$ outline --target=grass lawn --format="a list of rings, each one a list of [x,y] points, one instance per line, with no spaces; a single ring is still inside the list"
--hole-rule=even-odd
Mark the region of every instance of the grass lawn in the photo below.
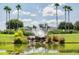
[[[11,34],[0,34],[0,42],[6,43],[5,42],[7,43],[8,42],[13,42],[14,40],[14,36]]]
[[[79,55],[78,51],[79,53],[79,44],[65,44],[65,46],[66,47],[62,48],[63,51],[71,51],[73,52],[68,52],[54,53],[34,53],[31,55],[75,55],[73,54],[78,55]],[[65,38],[65,42],[79,42],[79,34],[57,34],[55,35],[62,36]],[[10,34],[0,34],[0,42],[2,42],[6,43],[11,42],[12,43],[13,42],[15,38],[14,39],[14,35]],[[0,49],[4,50],[2,49],[14,51],[14,47],[11,46],[13,45],[5,45],[7,46],[3,45],[0,44]],[[0,52],[0,55],[7,55],[9,53],[4,52]],[[61,50],[61,48],[59,45],[59,50]],[[18,49],[17,47],[15,50]],[[53,35],[54,34],[50,35],[53,36]],[[17,50],[20,51],[22,50]],[[26,46],[26,45],[25,44],[25,46]],[[4,46],[5,46],[5,47],[4,48]],[[53,49],[53,46],[52,47]],[[20,49],[20,48],[19,47],[19,49]]]
[[[13,43],[15,38],[13,34],[0,34],[0,42],[5,43]],[[25,39],[26,41],[26,37],[23,37],[23,41]]]
[[[57,34],[55,35],[63,36],[65,38],[65,42],[79,42],[79,34]],[[12,34],[0,34],[0,42],[13,42],[15,38],[14,37]],[[53,36],[52,34],[51,36]]]

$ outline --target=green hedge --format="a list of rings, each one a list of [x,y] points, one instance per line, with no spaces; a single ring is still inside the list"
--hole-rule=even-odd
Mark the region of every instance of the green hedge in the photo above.
[[[78,31],[74,30],[65,30],[67,31],[63,30],[61,30],[57,29],[59,30],[54,30],[48,31],[48,34],[63,34],[74,33],[78,33]]]
[[[32,32],[26,32],[24,31],[23,33],[25,36],[34,35]]]

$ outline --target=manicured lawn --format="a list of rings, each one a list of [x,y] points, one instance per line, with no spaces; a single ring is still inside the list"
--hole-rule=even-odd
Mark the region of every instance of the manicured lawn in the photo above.
[[[0,42],[6,43],[5,42],[7,43],[8,42],[13,42],[14,40],[14,36],[11,34],[0,34]]]
[[[33,55],[37,55],[35,54],[40,55],[53,55],[51,54],[56,55],[71,55],[69,54],[73,55],[76,54],[74,55],[79,55],[79,50],[78,52],[79,48],[79,44],[65,44],[64,47],[58,46],[58,48],[60,51],[64,51],[64,52],[58,53],[33,53]],[[27,45],[24,46],[24,44],[21,48],[20,45],[18,49],[16,46],[15,46],[11,44],[9,45],[5,45],[7,44],[1,45],[0,43],[0,49],[2,50],[13,51],[14,53],[14,51],[18,52],[22,52],[24,49],[28,49],[27,48],[23,48]],[[79,42],[79,34],[54,34],[55,35],[61,36],[65,38],[65,42]],[[0,34],[0,42],[5,42],[3,43],[11,42],[12,43],[13,42],[15,38],[14,35],[10,34]],[[9,53],[4,52],[0,52],[0,55],[5,55]],[[50,49],[53,49],[53,46],[51,46],[52,48]],[[52,37],[53,35],[53,34],[51,35]],[[4,46],[5,46],[5,47],[4,48]],[[56,48],[56,47],[55,46],[55,48]],[[67,52],[67,51],[68,51],[69,52]],[[66,52],[65,52],[65,51],[66,51]]]
[[[79,42],[79,34],[55,34],[56,35],[61,36],[65,38],[65,42]],[[14,35],[10,34],[0,34],[0,42],[13,42],[15,38],[14,39]],[[53,34],[51,35],[52,37],[53,35]]]
[[[3,43],[13,43],[15,38],[13,34],[0,34],[0,42]],[[23,41],[27,40],[26,37],[23,37],[22,41],[23,39]]]

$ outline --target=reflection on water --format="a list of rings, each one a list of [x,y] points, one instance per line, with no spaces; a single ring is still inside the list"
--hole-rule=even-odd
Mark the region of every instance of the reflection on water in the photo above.
[[[26,54],[39,53],[62,53],[60,52],[64,53],[66,53],[70,52],[68,53],[75,52],[79,53],[79,46],[78,48],[79,44],[67,44],[63,45],[55,44],[42,44],[36,43],[36,45],[30,45],[30,46],[26,44],[15,44],[17,45],[13,44],[0,44],[0,52],[6,52],[11,55],[17,55],[21,54],[22,55]]]
[[[26,44],[0,44],[0,52],[3,52],[4,51],[8,53],[8,54],[17,55],[22,54],[26,54],[39,53],[47,53],[48,52],[55,53],[59,52],[58,49],[58,45],[47,44],[43,45],[45,44],[41,44],[37,43],[36,45],[30,45],[30,46]]]

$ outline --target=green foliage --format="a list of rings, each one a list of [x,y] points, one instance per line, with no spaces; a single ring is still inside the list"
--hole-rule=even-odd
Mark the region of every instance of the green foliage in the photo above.
[[[60,34],[61,33],[62,34],[66,32],[63,30],[50,30],[52,31],[48,31],[48,35],[51,34]]]
[[[31,32],[24,32],[23,34],[26,36],[35,35]]]
[[[23,31],[20,29],[19,29],[15,32],[14,37],[15,37],[14,44],[17,44],[26,43],[26,39],[24,38]]]
[[[58,27],[58,29],[65,29],[66,26],[66,29],[70,28],[68,29],[73,29],[74,27],[72,23],[66,22],[68,23],[64,22],[61,22]]]
[[[13,19],[9,20],[7,23],[6,21],[7,29],[17,29],[23,27],[23,22],[17,19]]]
[[[79,21],[76,21],[74,25],[74,28],[77,30],[79,30]]]
[[[74,33],[78,33],[78,31],[74,30],[65,30],[67,31],[58,29],[56,30],[54,30],[48,31],[48,35],[53,34],[63,34]]]
[[[23,34],[23,35],[27,36],[31,35],[35,35],[33,33],[22,28],[19,29],[22,30]]]
[[[16,38],[18,39],[14,40],[14,44],[22,44],[22,42],[20,38]]]
[[[19,29],[15,32],[14,36],[17,37],[23,37],[24,35],[23,36],[23,31]]]

